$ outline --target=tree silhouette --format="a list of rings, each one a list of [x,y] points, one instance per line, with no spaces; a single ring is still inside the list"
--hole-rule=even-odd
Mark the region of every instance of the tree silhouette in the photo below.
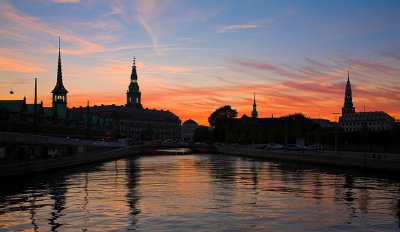
[[[209,116],[208,121],[211,127],[222,127],[227,124],[228,124],[230,120],[236,118],[237,114],[237,113],[236,109],[232,109],[230,105],[226,105],[221,107],[216,110]]]

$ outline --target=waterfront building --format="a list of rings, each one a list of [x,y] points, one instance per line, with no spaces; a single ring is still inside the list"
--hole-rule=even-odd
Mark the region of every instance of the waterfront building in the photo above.
[[[182,128],[182,140],[187,141],[192,141],[195,133],[195,131],[199,126],[197,122],[191,119],[189,119],[184,122],[183,121]]]
[[[141,101],[141,92],[138,82],[137,69],[134,57],[132,68],[127,94],[127,100],[125,105],[118,106],[114,104],[113,105],[87,106],[86,109],[80,108],[72,108],[71,112],[74,121],[79,122],[82,124],[86,122],[90,126],[98,128],[106,128],[113,138],[121,137],[132,138],[135,140],[171,139],[177,139],[181,138],[181,121],[178,116],[169,111],[143,108]]]
[[[3,116],[1,117],[2,123],[1,129],[5,128],[9,131],[10,125],[5,125],[11,123],[18,125],[23,122],[28,124],[23,127],[29,129],[29,124],[37,123],[42,124],[67,124],[69,121],[69,111],[67,105],[67,96],[68,92],[64,86],[62,75],[62,69],[60,45],[60,37],[59,39],[58,61],[57,78],[56,84],[52,92],[52,107],[43,107],[43,100],[38,104],[26,104],[26,96],[21,100],[0,100],[0,111]],[[10,126],[13,127],[21,127],[19,126]]]
[[[128,89],[126,93],[126,104],[121,106],[111,105],[89,106],[89,101],[86,107],[68,108],[67,99],[68,92],[63,83],[60,42],[59,37],[58,61],[57,78],[55,87],[52,91],[52,107],[44,107],[42,102],[39,104],[27,104],[25,96],[23,100],[0,100],[0,131],[27,132],[35,132],[45,134],[54,134],[71,137],[82,137],[89,138],[110,137],[114,138],[125,137],[130,137],[139,140],[164,139],[177,139],[181,138],[181,121],[176,115],[167,110],[144,109],[141,100],[141,93],[138,81],[136,66],[134,57]]]
[[[330,120],[321,118],[312,118],[310,119],[321,127],[324,128],[331,128],[337,125],[336,122],[331,122]]]
[[[20,121],[24,122],[28,121],[28,111],[26,102],[26,98],[24,96],[23,100],[0,100],[0,117],[1,121]]]
[[[394,125],[395,121],[393,117],[382,111],[360,112],[356,112],[352,99],[352,93],[350,80],[349,75],[349,71],[346,86],[344,101],[344,104],[342,108],[342,115],[339,119],[339,126],[347,132],[358,131],[364,128],[371,130],[377,131],[390,129]]]

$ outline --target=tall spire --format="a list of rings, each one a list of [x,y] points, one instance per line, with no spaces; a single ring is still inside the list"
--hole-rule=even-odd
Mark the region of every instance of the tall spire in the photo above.
[[[254,94],[253,109],[251,114],[253,118],[257,118],[258,117],[258,113],[256,107],[256,101],[255,94],[256,96],[255,92]]]
[[[65,88],[63,84],[62,73],[61,57],[60,46],[60,37],[58,37],[59,41],[59,47],[58,62],[57,79],[56,85],[52,92],[57,92],[68,93],[68,92]]]
[[[349,68],[348,70],[348,79],[346,85],[345,96],[344,101],[344,105],[342,109],[342,116],[345,114],[351,113],[355,113],[355,108],[353,105],[352,98],[352,94],[351,85],[349,77]]]
[[[60,37],[58,37],[59,47],[58,60],[57,79],[56,85],[52,91],[53,95],[53,107],[54,107],[61,104],[65,106],[66,106],[67,102],[67,95],[68,91],[66,89],[63,84],[62,73],[61,57],[60,46]]]
[[[58,62],[57,78],[57,84],[58,86],[61,82],[62,85],[62,69],[61,62],[60,47],[60,36],[58,37],[59,41],[59,47]]]

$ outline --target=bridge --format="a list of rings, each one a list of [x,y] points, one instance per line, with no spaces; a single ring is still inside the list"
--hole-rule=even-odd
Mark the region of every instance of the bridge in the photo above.
[[[163,150],[183,149],[184,148],[192,150],[195,153],[208,153],[213,152],[215,151],[215,147],[210,145],[194,144],[190,144],[184,145],[176,144],[160,145],[143,145],[142,148],[142,152],[145,153],[158,153],[158,151]]]
[[[120,148],[126,147],[126,143],[124,141],[116,142],[110,142],[87,140],[81,140],[77,139],[48,136],[29,134],[4,132],[0,132],[0,163],[8,162],[13,160],[17,160],[21,161],[35,159],[45,159],[53,157],[69,156],[108,151]],[[160,150],[179,149],[185,148],[190,150],[195,153],[209,153],[215,151],[215,147],[204,144],[191,144],[187,145],[173,144],[163,145],[159,144],[146,145],[136,147],[144,154],[160,154]],[[177,151],[178,154],[183,152]]]
[[[126,146],[125,144],[117,143],[106,143],[99,141],[83,140],[68,138],[38,135],[7,132],[0,132],[0,163],[9,162],[7,161],[17,160],[21,161],[35,159],[45,159],[51,157],[68,156],[113,150],[119,148]]]

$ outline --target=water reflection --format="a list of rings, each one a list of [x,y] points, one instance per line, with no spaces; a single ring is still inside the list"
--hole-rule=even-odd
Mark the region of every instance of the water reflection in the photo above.
[[[65,208],[66,196],[65,196],[67,189],[65,183],[65,178],[61,177],[56,180],[51,180],[49,186],[49,190],[50,198],[54,200],[54,202],[52,206],[53,208],[52,212],[50,214],[49,223],[51,226],[51,230],[53,231],[58,230],[56,229],[62,225],[62,224],[58,222],[58,219],[64,215],[62,212]]]
[[[177,156],[150,156],[112,161],[108,162],[2,184],[0,188],[0,227],[6,231],[30,230],[37,231],[101,231],[140,230],[151,231],[155,230],[236,231],[249,230],[322,231],[329,230],[396,231],[400,226],[400,180],[389,177],[366,175],[335,170],[318,169],[314,167],[294,164],[269,162],[245,158],[219,155],[179,155]]]
[[[127,190],[126,199],[128,203],[130,211],[130,218],[129,216],[130,225],[129,229],[135,230],[134,229],[137,222],[137,216],[140,212],[140,211],[137,207],[137,203],[139,199],[138,192],[137,192],[139,180],[140,180],[139,171],[139,167],[137,159],[129,159],[131,160],[127,160],[126,177],[127,181]]]

